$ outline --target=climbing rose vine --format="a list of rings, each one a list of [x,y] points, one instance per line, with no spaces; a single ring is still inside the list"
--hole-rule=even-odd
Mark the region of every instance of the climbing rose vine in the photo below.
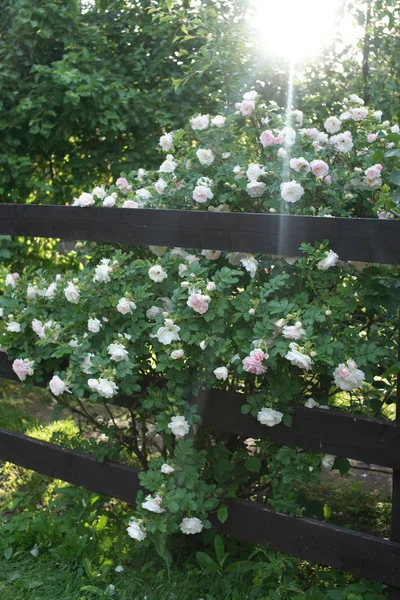
[[[119,397],[130,397],[129,425],[118,427],[115,422],[106,428],[106,435],[132,463],[142,468],[141,483],[147,492],[138,494],[137,506],[126,531],[138,543],[153,543],[164,558],[170,557],[165,543],[169,534],[196,535],[210,527],[209,514],[216,511],[221,522],[229,517],[224,498],[241,497],[261,499],[275,508],[293,514],[303,513],[294,488],[317,480],[323,457],[273,443],[268,435],[273,427],[290,427],[295,403],[309,410],[340,408],[353,412],[384,416],[393,400],[396,371],[395,315],[399,301],[398,268],[343,261],[334,250],[335,239],[313,245],[303,244],[298,257],[254,256],[246,253],[159,247],[126,249],[79,243],[76,250],[82,268],[53,278],[42,269],[32,278],[9,273],[0,311],[1,346],[11,359],[16,376],[22,381],[46,384],[59,403],[82,407],[82,400],[99,403],[118,402]],[[160,168],[123,173],[113,185],[100,185],[72,200],[75,207],[178,209],[286,213],[330,217],[397,218],[399,126],[384,122],[354,94],[320,126],[297,110],[284,114],[276,105],[263,103],[252,90],[226,115],[195,115],[185,129],[160,136]],[[208,430],[205,413],[210,389],[235,391],[242,400],[241,412],[261,431],[257,439]],[[225,402],[223,393],[208,402]],[[223,405],[229,421],[230,400]]]

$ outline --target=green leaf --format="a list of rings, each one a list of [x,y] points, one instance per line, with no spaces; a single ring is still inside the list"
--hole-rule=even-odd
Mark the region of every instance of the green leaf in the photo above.
[[[225,558],[225,551],[224,544],[222,538],[219,534],[217,534],[214,541],[214,547],[217,560],[221,567],[223,563]]]
[[[228,516],[228,507],[225,505],[221,505],[218,510],[217,513],[217,517],[220,522],[223,523],[227,520]]]
[[[351,466],[349,461],[347,458],[343,457],[336,457],[332,467],[332,470],[339,470],[339,471],[342,476],[346,474],[350,471]]]
[[[247,459],[246,459],[245,463],[246,467],[250,472],[259,473],[261,470],[262,464],[261,460],[257,457],[254,456]]]
[[[6,560],[8,560],[12,557],[13,553],[13,548],[11,547],[7,547],[9,548],[5,548],[3,553]]]
[[[391,173],[390,177],[390,181],[396,185],[400,186],[400,170],[393,170]]]
[[[196,558],[200,565],[204,568],[206,573],[213,573],[218,572],[219,568],[218,564],[207,554],[204,552],[197,552],[196,554]]]
[[[371,164],[373,164],[380,163],[383,159],[384,155],[382,151],[380,150],[376,150],[372,156],[371,160]]]

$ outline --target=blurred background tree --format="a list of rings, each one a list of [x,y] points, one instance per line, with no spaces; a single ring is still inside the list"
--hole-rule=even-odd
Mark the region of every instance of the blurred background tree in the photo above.
[[[286,101],[289,60],[262,50],[262,35],[255,33],[252,20],[248,18],[250,0],[46,0],[0,0],[2,18],[0,26],[0,195],[4,202],[70,203],[74,194],[116,177],[121,171],[156,166],[160,160],[155,146],[162,131],[180,127],[194,113],[216,112],[223,106],[231,109],[243,92],[253,86],[267,99],[283,105]],[[295,76],[296,106],[323,117],[330,106],[350,93],[357,93],[373,106],[382,110],[385,118],[399,117],[400,61],[399,12],[396,0],[344,0],[338,11],[337,33],[330,45],[307,61],[297,65]],[[346,44],[340,25],[345,18],[358,35]]]

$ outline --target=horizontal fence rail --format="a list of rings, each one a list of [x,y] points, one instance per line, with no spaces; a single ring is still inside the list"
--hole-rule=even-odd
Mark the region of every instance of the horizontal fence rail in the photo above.
[[[256,503],[238,500],[229,502],[229,519],[222,525],[214,516],[213,521],[214,527],[223,533],[232,535],[249,542],[270,544],[272,548],[293,554],[316,563],[333,566],[386,584],[400,586],[400,545],[376,537],[330,525],[311,519],[292,518]],[[5,460],[40,473],[77,485],[82,485],[91,490],[123,500],[130,504],[135,504],[136,493],[139,489],[138,470],[118,463],[108,462],[100,463],[88,454],[64,448],[17,433],[0,429],[0,459]]]
[[[400,222],[392,220],[334,218],[236,213],[213,213],[202,211],[95,208],[2,204],[0,214],[0,235],[43,237],[67,240],[82,240],[137,245],[157,245],[281,255],[292,256],[300,255],[299,248],[302,242],[312,243],[326,239],[330,239],[330,247],[344,260],[349,260],[393,264],[400,264]]]
[[[203,391],[198,397],[190,399],[192,403],[196,403],[204,425],[211,428],[257,439],[267,435],[274,441],[280,444],[298,447],[314,452],[331,454],[389,467],[400,470],[400,423],[360,416],[332,410],[316,409],[307,409],[300,405],[294,406],[293,423],[291,427],[286,427],[282,424],[269,428],[261,424],[250,414],[245,415],[241,413],[241,407],[245,401],[245,395],[221,390]],[[0,377],[17,380],[5,353],[0,353]],[[129,398],[117,398],[107,403],[128,407],[133,404]]]

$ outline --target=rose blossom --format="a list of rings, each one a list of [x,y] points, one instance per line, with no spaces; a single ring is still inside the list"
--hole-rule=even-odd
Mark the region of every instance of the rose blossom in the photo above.
[[[110,195],[110,196],[105,197],[103,201],[103,206],[107,208],[113,208],[116,202],[116,198],[114,196]]]
[[[91,368],[94,366],[91,362],[91,358],[95,356],[93,353],[87,353],[87,354],[83,361],[81,365],[81,369],[83,373],[88,375],[91,374]]]
[[[179,349],[172,351],[170,355],[173,360],[178,360],[184,357],[184,350],[182,349]]]
[[[334,134],[338,132],[340,130],[342,122],[337,117],[333,116],[331,116],[325,121],[324,126],[325,130],[330,134]]]
[[[64,293],[67,300],[72,303],[77,304],[79,300],[80,294],[79,290],[78,289],[73,283],[74,282],[69,282],[67,286],[64,290]]]
[[[200,533],[203,528],[203,524],[201,520],[196,517],[191,518],[185,517],[180,524],[180,529],[183,533],[187,535]]]
[[[159,172],[166,173],[173,173],[178,165],[178,164],[174,159],[173,155],[169,154],[159,168]]]
[[[129,520],[129,525],[127,529],[128,535],[132,538],[138,541],[143,541],[147,536],[147,534],[141,528],[139,524],[136,520]]]
[[[292,203],[298,202],[304,193],[304,188],[298,183],[294,181],[290,181],[286,182],[282,182],[280,186],[281,193],[281,197],[287,202]]]
[[[165,462],[161,467],[161,469],[160,469],[163,474],[170,474],[174,472],[176,470]]]
[[[162,195],[167,187],[167,183],[163,178],[159,178],[157,182],[154,185],[155,189],[158,194]]]
[[[239,107],[240,113],[241,111],[242,116],[250,116],[255,109],[255,104],[254,100],[244,100],[240,103]]]
[[[306,331],[302,328],[302,324],[300,321],[296,322],[294,326],[290,326],[284,325],[282,332],[283,337],[287,339],[291,339],[298,340],[302,338],[302,337],[306,335]]]
[[[148,274],[149,278],[153,281],[157,283],[159,283],[163,281],[163,280],[167,278],[167,274],[160,265],[154,265],[149,269]]]
[[[36,319],[34,319],[31,324],[32,329],[36,334],[41,339],[45,337],[44,329],[43,324],[40,320]]]
[[[373,133],[369,133],[367,136],[367,140],[370,144],[371,143],[375,142],[377,138],[377,134]]]
[[[254,278],[256,274],[258,266],[258,262],[253,256],[249,254],[245,254],[241,259],[240,257],[240,263],[246,270],[250,275],[252,277],[250,278]]]
[[[66,383],[58,376],[54,375],[51,380],[50,379],[49,386],[51,391],[55,396],[59,396],[65,392],[71,392],[68,388]]]
[[[111,398],[117,393],[119,389],[115,382],[113,381],[102,378],[100,378],[97,383],[97,385],[95,389],[100,396],[107,398]],[[91,381],[97,381],[95,380],[88,380]]]
[[[213,194],[210,188],[206,186],[202,185],[198,185],[194,188],[193,192],[192,197],[197,203],[203,203],[209,200],[213,199]]]
[[[249,356],[245,357],[242,362],[243,367],[244,371],[254,374],[258,375],[262,374],[266,371],[266,367],[261,364],[263,360],[268,358],[268,355],[263,352],[263,350],[257,348],[251,351]]]
[[[272,427],[277,425],[281,422],[283,417],[283,413],[270,408],[264,407],[259,411],[257,415],[257,419],[260,423],[269,427]]]
[[[187,305],[190,307],[196,312],[200,314],[203,314],[207,312],[209,307],[209,297],[197,292],[192,292],[188,298]]]
[[[355,121],[360,121],[368,117],[368,111],[367,109],[363,107],[358,107],[360,108],[351,108],[350,111],[351,119]]]
[[[216,289],[216,284],[214,282],[210,281],[211,282],[208,282],[206,287],[207,291],[215,291]]]
[[[53,300],[55,297],[57,286],[58,285],[54,282],[48,286],[48,287],[45,292],[44,297],[49,300]]]
[[[317,265],[317,269],[320,270],[325,271],[329,269],[331,267],[336,265],[339,259],[339,258],[338,254],[337,254],[331,250],[330,250],[326,257],[318,262]]]
[[[89,318],[88,321],[88,330],[93,333],[98,333],[100,330],[102,326],[102,325],[99,319],[95,318]]]
[[[95,202],[92,194],[84,192],[77,198],[74,198],[74,202],[73,202],[72,206],[84,207],[88,207],[92,206]]]
[[[6,286],[10,286],[13,289],[15,289],[19,275],[18,273],[14,273],[12,274],[8,274],[6,275],[5,284]]]
[[[35,361],[29,361],[29,359],[15,359],[12,364],[12,368],[15,373],[21,381],[25,380],[27,376],[32,376],[34,372]]]
[[[347,131],[345,131],[345,132],[332,137],[331,140],[334,138],[334,143],[335,149],[341,152],[348,152],[353,148],[353,144],[351,132]]]
[[[362,105],[364,105],[364,100],[355,94],[352,94],[349,96],[349,100],[350,102]]]
[[[310,164],[311,169],[314,176],[318,178],[322,178],[326,176],[329,170],[329,167],[327,163],[321,160],[313,160]]]
[[[110,359],[116,362],[120,362],[126,360],[128,360],[129,356],[128,352],[124,346],[120,343],[113,343],[108,346],[107,351],[108,349],[108,354],[110,354]]]
[[[119,301],[116,308],[118,312],[125,315],[126,314],[130,313],[137,308],[135,302],[131,301],[124,297],[119,300]]]
[[[198,115],[198,116],[191,119],[190,118],[190,123],[193,130],[204,130],[208,128],[209,124],[209,115]]]
[[[98,197],[96,198],[102,199],[106,196],[106,192],[103,186],[95,186],[92,191],[92,195]]]
[[[151,199],[152,197],[151,193],[146,189],[144,188],[140,188],[136,190],[136,198],[138,198],[140,200],[145,201]]]
[[[211,261],[219,259],[221,255],[221,251],[217,250],[208,250],[204,249],[206,250],[202,250],[201,254],[208,260],[212,260]]]
[[[167,151],[171,150],[173,143],[173,134],[172,132],[164,134],[160,137],[159,142],[160,147],[161,145],[162,150],[167,152]]]
[[[180,327],[174,324],[171,319],[166,319],[164,322],[164,327],[160,327],[154,337],[157,337],[160,343],[164,345],[169,345],[173,341],[180,340],[179,331],[180,331]]]
[[[214,161],[214,155],[212,151],[208,149],[201,149],[197,150],[196,155],[200,163],[204,166],[210,166]]]
[[[146,496],[145,501],[141,504],[142,508],[143,508],[151,512],[157,513],[159,514],[165,512],[165,509],[160,506],[161,502],[162,502],[161,498],[157,497],[154,499],[150,495]]]
[[[299,346],[295,343],[290,343],[289,346],[290,350],[288,352],[284,357],[291,362],[291,364],[307,370],[309,370],[313,363],[311,357],[299,351]]]
[[[121,177],[116,180],[115,184],[120,191],[124,192],[128,192],[132,190],[132,187],[125,178]]]
[[[111,281],[110,274],[112,272],[112,268],[109,263],[110,263],[110,259],[105,259],[103,258],[100,263],[100,264],[95,267],[95,274],[92,280],[94,282],[107,283]]]
[[[127,208],[131,209],[134,208],[134,209],[138,208],[138,204],[136,201],[132,200],[127,200],[123,202],[122,208]]]
[[[202,351],[204,351],[207,345],[206,341],[204,340],[200,342],[199,346]]]
[[[350,391],[356,389],[361,386],[365,378],[365,374],[357,368],[357,364],[352,360],[348,360],[345,364],[341,363],[333,372],[335,384],[341,389],[345,391]]]
[[[14,321],[10,321],[7,325],[6,329],[8,330],[6,331],[18,333],[21,332],[21,326],[18,322]]]
[[[226,121],[226,117],[225,117],[221,115],[216,115],[218,116],[213,117],[211,121],[211,124],[219,128],[224,126],[224,125]]]
[[[257,181],[259,177],[261,177],[265,175],[265,170],[263,166],[259,164],[255,163],[249,163],[246,173],[247,178],[251,181]]]
[[[379,178],[383,167],[382,165],[378,163],[373,165],[367,169],[365,171],[366,179],[370,181],[373,181]]]
[[[184,416],[175,416],[171,418],[170,424],[168,422],[168,427],[176,437],[183,437],[189,432],[190,428],[189,424]]]
[[[213,372],[214,374],[218,380],[226,381],[227,378],[229,373],[227,368],[223,366],[216,368]]]
[[[263,147],[266,147],[271,146],[275,144],[275,137],[271,130],[267,130],[263,131],[260,137],[260,141]]]
[[[306,174],[310,171],[310,164],[307,160],[302,157],[298,157],[300,158],[294,158],[290,159],[290,167],[297,172],[299,172],[303,169]]]
[[[311,409],[317,407],[319,407],[319,405],[313,398],[309,398],[305,403],[304,406]]]
[[[251,181],[246,185],[246,190],[250,197],[255,198],[261,197],[266,188],[266,184],[262,182],[255,181]]]

